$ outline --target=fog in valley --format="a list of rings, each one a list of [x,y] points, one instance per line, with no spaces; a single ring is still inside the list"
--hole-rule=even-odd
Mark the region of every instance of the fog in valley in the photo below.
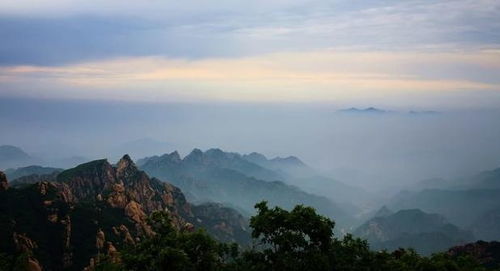
[[[196,147],[202,149],[219,148],[225,151],[245,154],[253,152],[263,153],[267,158],[296,156],[311,167],[336,180],[374,192],[396,192],[418,181],[433,178],[451,179],[474,174],[497,167],[500,163],[500,111],[493,109],[389,108],[368,104],[305,104],[198,103],[129,103],[123,102],[13,99],[1,99],[0,104],[0,142],[5,145],[12,145],[20,147],[42,165],[67,168],[83,162],[99,158],[108,158],[114,162],[127,152],[134,160],[154,155],[159,155],[178,150],[183,157]],[[372,106],[381,111],[359,110],[344,110],[353,107],[364,109]]]

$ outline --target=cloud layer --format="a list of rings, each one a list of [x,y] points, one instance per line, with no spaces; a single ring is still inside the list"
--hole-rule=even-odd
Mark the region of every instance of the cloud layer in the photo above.
[[[490,102],[499,90],[500,2],[494,0],[414,1],[321,1],[317,0],[243,1],[111,1],[7,0],[0,3],[0,36],[4,37],[0,45],[0,95],[9,96],[124,99],[129,100],[224,100],[251,101],[332,101],[392,97],[397,102],[406,96],[438,97],[443,91],[459,93],[490,93],[485,100]]]

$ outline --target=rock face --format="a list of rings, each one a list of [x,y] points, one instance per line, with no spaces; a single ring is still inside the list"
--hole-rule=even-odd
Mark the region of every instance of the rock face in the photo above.
[[[0,191],[4,191],[8,189],[9,188],[9,184],[7,180],[6,175],[2,172],[0,170]]]
[[[402,210],[390,215],[384,216],[377,216],[369,220],[354,231],[354,235],[368,240],[372,248],[394,250],[400,247],[413,248],[418,252],[426,255],[444,250],[455,245],[467,243],[473,239],[472,233],[461,229],[450,223],[441,215],[425,213],[418,209]]]
[[[249,236],[244,225],[240,224],[242,218],[237,212],[228,208],[224,209],[220,206],[213,206],[209,212],[201,212],[199,208],[189,203],[179,188],[151,177],[139,170],[129,156],[125,155],[114,167],[106,160],[98,160],[83,164],[58,174],[55,181],[44,181],[18,188],[9,188],[3,173],[0,177],[2,190],[0,198],[0,214],[10,214],[6,216],[0,215],[0,240],[11,240],[14,233],[33,241],[31,260],[47,270],[81,270],[85,268],[92,271],[92,266],[99,262],[99,255],[106,255],[115,260],[119,260],[117,249],[125,244],[135,244],[141,237],[154,234],[147,222],[147,218],[153,211],[165,211],[169,213],[174,227],[178,229],[186,229],[194,227],[206,227],[208,232],[223,240],[242,240],[242,235]],[[16,246],[13,241],[6,244],[0,244],[0,253],[16,255]],[[204,217],[199,218],[194,212],[193,208]],[[214,220],[220,227],[213,226]]]

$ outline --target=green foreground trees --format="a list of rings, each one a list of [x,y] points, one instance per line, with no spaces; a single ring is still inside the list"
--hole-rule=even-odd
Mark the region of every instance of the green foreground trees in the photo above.
[[[386,251],[371,251],[367,242],[349,235],[337,239],[333,234],[334,222],[327,218],[317,214],[313,208],[300,205],[289,211],[277,207],[269,208],[266,202],[261,202],[256,205],[257,213],[250,221],[254,243],[251,248],[240,250],[237,245],[219,243],[202,231],[176,231],[172,226],[166,213],[154,213],[150,218],[150,225],[157,234],[140,242],[134,246],[123,248],[119,253],[119,261],[104,260],[97,266],[96,270],[139,270],[143,271],[164,270],[202,271],[219,270],[265,271],[280,270],[309,270],[314,271],[326,270],[407,271],[473,271],[486,269],[469,257],[454,258],[444,253],[436,254],[430,257],[422,257],[412,250],[401,249],[390,253]]]

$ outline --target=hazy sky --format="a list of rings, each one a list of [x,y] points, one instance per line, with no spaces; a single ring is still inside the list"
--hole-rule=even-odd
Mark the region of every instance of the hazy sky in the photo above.
[[[368,102],[398,106],[498,107],[500,98],[500,0],[415,1],[316,1],[312,0],[244,1],[229,0],[187,1],[84,0],[80,1],[56,0],[2,0],[0,6],[0,97],[17,97],[123,100],[157,102],[227,101],[276,102],[343,102],[347,104],[364,104]]]
[[[249,152],[257,151],[270,155],[296,155],[312,165],[330,171],[344,181],[372,187],[408,182],[427,177],[458,176],[500,166],[500,4],[499,0],[409,1],[262,0],[244,1],[233,0],[179,1],[157,0],[0,0],[0,143],[20,146],[31,154],[55,159],[75,155],[91,158],[112,157],[134,150],[142,150],[134,158],[147,154],[159,154],[179,149],[184,155],[193,148],[219,147],[229,151]],[[363,117],[338,115],[339,108],[371,106],[392,110],[399,113]],[[411,110],[435,110],[443,114],[417,116],[405,113]]]

